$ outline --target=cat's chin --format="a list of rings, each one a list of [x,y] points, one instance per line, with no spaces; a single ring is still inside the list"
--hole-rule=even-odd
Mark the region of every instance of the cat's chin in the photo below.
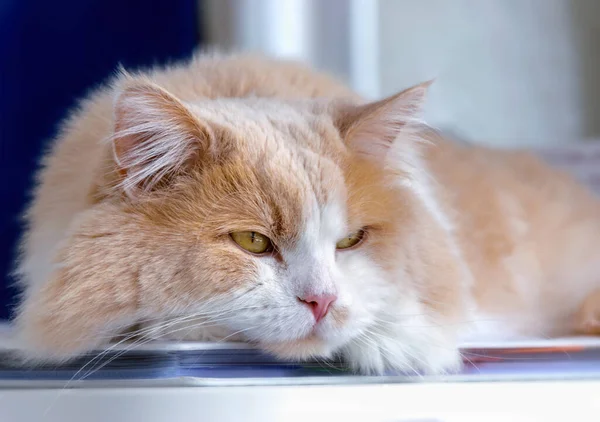
[[[260,348],[282,360],[306,360],[312,358],[317,358],[328,359],[333,357],[338,348],[329,342],[315,335],[311,335],[301,339],[282,342],[270,343],[257,343]]]

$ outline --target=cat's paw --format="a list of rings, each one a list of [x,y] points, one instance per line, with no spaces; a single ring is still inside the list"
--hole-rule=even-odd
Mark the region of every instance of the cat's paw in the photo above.
[[[417,338],[407,339],[384,337],[364,338],[358,338],[344,348],[342,353],[345,359],[354,371],[362,374],[379,375],[390,373],[398,373],[412,375],[435,375],[456,372],[462,367],[462,360],[457,345],[450,341],[437,338],[428,338],[427,334]]]

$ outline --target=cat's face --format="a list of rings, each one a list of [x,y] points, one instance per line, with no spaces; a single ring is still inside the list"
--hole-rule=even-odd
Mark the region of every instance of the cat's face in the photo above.
[[[393,176],[365,160],[352,156],[342,149],[340,138],[321,140],[330,144],[339,144],[340,148],[331,157],[307,147],[305,142],[291,137],[285,132],[273,132],[270,136],[276,147],[265,147],[264,142],[248,128],[239,132],[247,142],[262,151],[255,155],[246,151],[236,153],[215,165],[209,165],[181,187],[182,192],[174,195],[155,211],[168,216],[167,230],[197,243],[187,251],[188,273],[196,273],[192,280],[183,280],[178,293],[188,295],[190,282],[212,288],[218,287],[219,292],[202,292],[198,298],[196,311],[220,316],[230,331],[282,353],[299,356],[328,354],[370,325],[388,301],[397,300],[402,291],[411,291],[411,286],[401,286],[399,268],[392,260],[399,258],[402,227],[411,227],[412,209],[410,193],[393,182]],[[317,138],[320,134],[304,132],[302,136]],[[160,228],[164,223],[153,215],[153,220]],[[205,293],[211,300],[204,300]]]
[[[410,108],[417,91],[384,102],[360,107],[316,101],[286,102],[271,100],[224,100],[183,104],[152,85],[135,85],[122,93],[116,105],[115,150],[121,193],[109,197],[81,218],[62,254],[59,281],[44,288],[40,297],[29,298],[30,308],[48,300],[48,294],[62,297],[35,320],[58,318],[54,331],[69,321],[87,334],[60,340],[78,350],[96,346],[89,332],[121,327],[145,318],[178,322],[155,331],[176,338],[190,338],[189,334],[219,327],[220,332],[249,340],[283,357],[327,357],[351,343],[372,341],[373,331],[389,323],[409,324],[417,313],[446,315],[452,312],[436,301],[440,281],[431,281],[430,268],[439,271],[450,268],[443,238],[437,238],[434,218],[414,184],[419,170],[414,145],[398,146],[398,165],[387,165],[389,150],[408,122],[402,118],[402,107]],[[65,297],[76,302],[87,296],[91,302],[67,304]],[[432,262],[422,256],[425,248]]]

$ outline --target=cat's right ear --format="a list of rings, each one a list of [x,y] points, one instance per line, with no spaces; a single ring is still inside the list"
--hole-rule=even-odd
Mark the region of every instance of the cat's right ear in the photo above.
[[[351,150],[365,157],[377,160],[384,160],[391,146],[397,139],[414,131],[422,125],[422,114],[427,93],[432,81],[428,81],[412,87],[382,100],[361,105],[342,105],[335,108],[333,115],[335,124],[338,128],[343,139]]]
[[[120,185],[129,196],[136,196],[143,192],[149,192],[169,178],[184,170],[191,161],[210,148],[211,141],[214,137],[210,127],[200,122],[182,102],[170,93],[149,81],[127,78],[120,87],[114,106],[114,133],[112,140],[114,147],[114,156],[121,179]]]

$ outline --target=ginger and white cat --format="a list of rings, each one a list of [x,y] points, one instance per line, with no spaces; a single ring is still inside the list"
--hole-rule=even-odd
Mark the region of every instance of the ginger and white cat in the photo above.
[[[51,150],[46,155],[29,212],[18,273],[25,291],[16,322],[26,357],[42,360],[63,360],[102,346],[132,324],[144,323],[146,337],[185,339],[243,339],[284,359],[341,356],[362,373],[412,369],[436,373],[457,369],[461,361],[457,346],[462,339],[560,335],[597,329],[595,292],[600,288],[600,208],[599,201],[565,175],[557,173],[527,154],[462,146],[441,138],[420,123],[419,115],[429,84],[419,85],[378,102],[366,103],[338,81],[297,64],[247,55],[200,55],[187,64],[133,75],[122,72],[107,86],[90,95],[64,124]]]

